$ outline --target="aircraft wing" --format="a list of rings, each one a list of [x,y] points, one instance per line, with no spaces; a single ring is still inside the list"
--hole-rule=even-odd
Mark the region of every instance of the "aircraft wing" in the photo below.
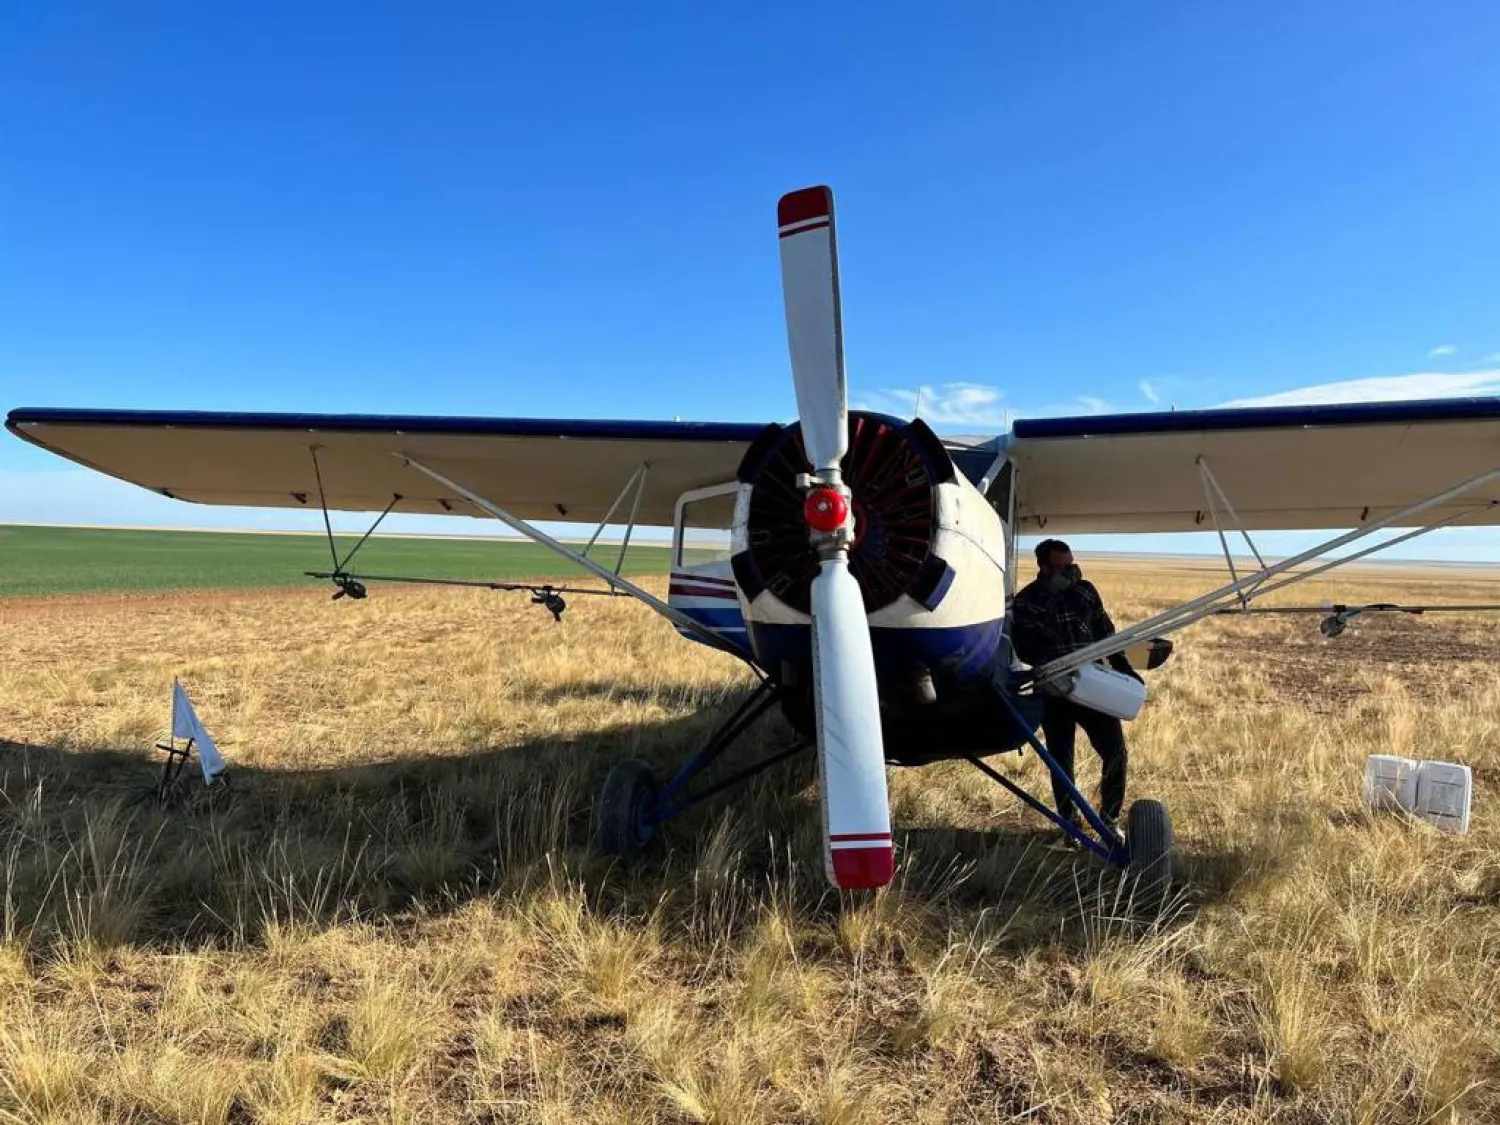
[[[650,463],[636,518],[642,526],[671,526],[677,499],[682,492],[732,480],[747,446],[763,430],[762,424],[516,419],[415,416],[325,415],[22,408],[10,412],[5,426],[20,438],[80,464],[172,498],[205,504],[318,509],[319,489],[310,447],[316,446],[329,509],[379,512],[400,494],[396,512],[481,515],[476,507],[401,460],[412,457],[525,520],[600,522],[643,461]],[[626,523],[633,500],[633,490],[613,518]]]
[[[1238,525],[1250,530],[1353,528],[1434,496],[1463,481],[1500,467],[1500,397],[1353,404],[1223,409],[1017,420],[1009,446],[1016,473],[1017,529],[1024,534],[1186,532],[1214,529],[1200,458],[1222,489],[1240,521],[1230,520],[1216,494],[1214,501],[1227,531]],[[1460,520],[1462,524],[1500,524],[1500,481],[1494,481],[1394,526],[1425,526],[1486,500],[1494,506]]]

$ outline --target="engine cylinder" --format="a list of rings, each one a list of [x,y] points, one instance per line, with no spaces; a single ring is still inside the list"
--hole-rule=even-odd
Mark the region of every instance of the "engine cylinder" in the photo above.
[[[858,582],[868,614],[887,607],[905,594],[920,598],[923,586],[933,581],[932,550],[938,527],[937,486],[955,475],[952,462],[936,436],[921,420],[909,422],[872,413],[850,412],[848,450],[840,465],[844,482],[850,491],[854,529],[849,570]],[[735,557],[736,578],[752,600],[763,589],[796,613],[809,613],[811,581],[818,572],[818,560],[809,537],[804,492],[796,486],[797,476],[811,471],[798,426],[772,427],[747,453],[739,477],[751,489],[744,527],[744,549]]]

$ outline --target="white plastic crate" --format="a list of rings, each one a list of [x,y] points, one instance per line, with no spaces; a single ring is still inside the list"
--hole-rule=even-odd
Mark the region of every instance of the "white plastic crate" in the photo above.
[[[1413,813],[1444,831],[1456,834],[1468,832],[1472,799],[1472,773],[1469,766],[1437,761],[1422,761],[1417,768]]]
[[[1368,807],[1377,810],[1393,810],[1398,808],[1414,812],[1417,801],[1418,762],[1413,759],[1390,755],[1370,755],[1367,759],[1364,781],[1364,796]]]

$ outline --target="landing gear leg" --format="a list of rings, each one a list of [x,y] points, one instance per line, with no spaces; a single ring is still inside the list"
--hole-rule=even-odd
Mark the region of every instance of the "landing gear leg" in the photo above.
[[[689,792],[689,783],[753,726],[780,699],[777,684],[765,679],[709,740],[666,784],[659,784],[649,764],[637,758],[618,763],[608,774],[595,808],[595,845],[601,853],[630,862],[642,855],[656,838],[663,823],[724,790],[740,785],[755,775],[808,749],[812,743],[804,738],[696,792]]]
[[[1060,785],[1067,791],[1088,824],[1097,834],[1097,840],[1075,822],[1062,820],[1051,808],[976,757],[969,761],[1053,823],[1058,825],[1068,836],[1109,863],[1126,871],[1130,906],[1135,916],[1148,920],[1159,917],[1169,901],[1174,855],[1172,824],[1165,805],[1156,799],[1144,799],[1133,802],[1128,810],[1123,839],[1117,826],[1105,823],[1065,771],[1060,768],[1021,711],[1017,697],[997,683],[995,691],[1025,735],[1025,739]]]

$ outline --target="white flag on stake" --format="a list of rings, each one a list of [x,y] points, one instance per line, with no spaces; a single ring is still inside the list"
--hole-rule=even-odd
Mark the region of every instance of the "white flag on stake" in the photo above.
[[[227,765],[219,751],[198,717],[180,682],[174,678],[172,728],[173,737],[193,740],[206,785],[211,783],[226,770]]]

